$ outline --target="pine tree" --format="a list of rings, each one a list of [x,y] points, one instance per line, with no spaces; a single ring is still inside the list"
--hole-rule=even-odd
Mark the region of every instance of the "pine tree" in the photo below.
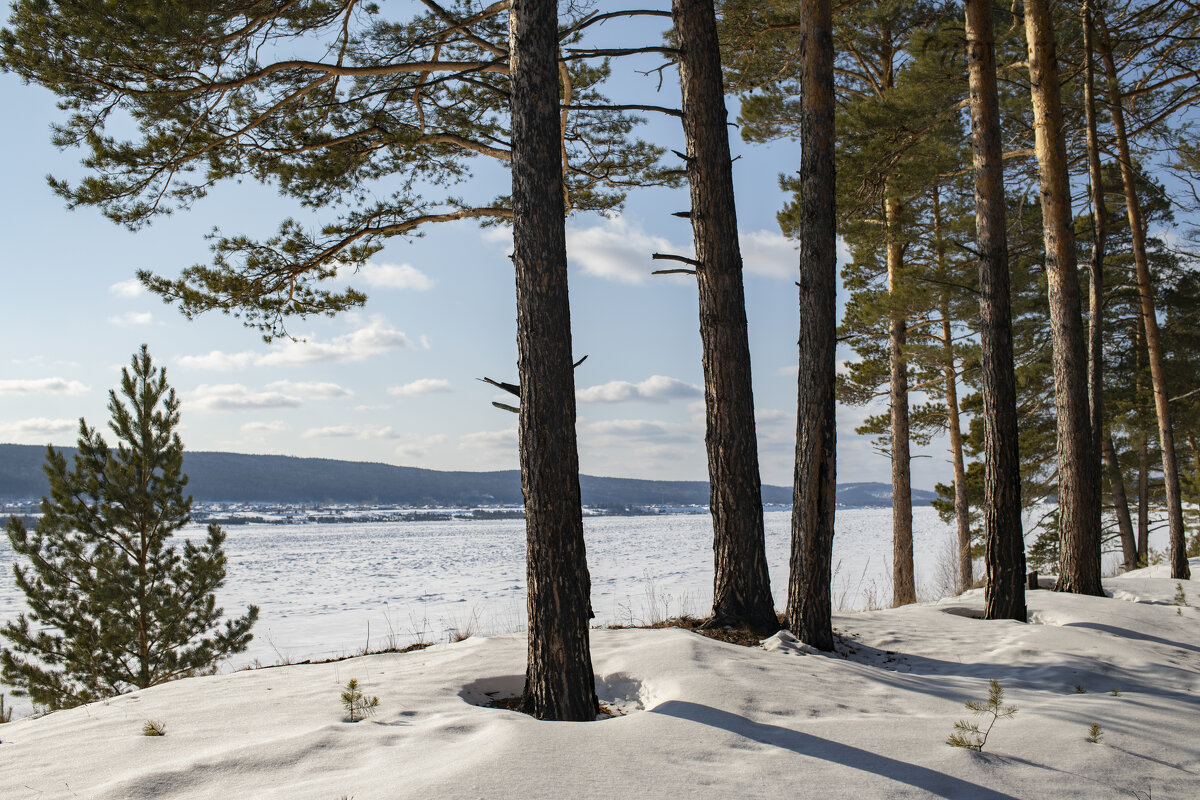
[[[69,470],[64,454],[49,447],[45,468],[52,494],[41,502],[42,516],[32,531],[14,517],[6,527],[13,550],[30,563],[13,565],[16,582],[30,609],[0,629],[11,646],[0,649],[0,668],[3,680],[50,709],[60,709],[184,677],[211,672],[221,660],[247,649],[259,609],[251,605],[244,616],[224,621],[214,595],[226,578],[225,533],[212,523],[201,546],[187,540],[180,552],[169,540],[190,521],[191,497],[183,494],[188,478],[182,473],[183,445],[175,429],[180,419],[178,399],[144,345],[122,372],[120,395],[110,390],[110,428],[119,441],[115,450],[82,419],[74,468]]]

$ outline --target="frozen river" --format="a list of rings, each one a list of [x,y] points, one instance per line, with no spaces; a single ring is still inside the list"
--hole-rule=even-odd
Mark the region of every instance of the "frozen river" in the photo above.
[[[495,634],[523,629],[525,616],[524,520],[453,521],[230,526],[227,530],[228,578],[218,600],[231,616],[254,602],[262,611],[250,651],[234,659],[232,665],[330,657],[417,639],[444,640],[456,629]],[[704,614],[711,606],[712,577],[711,520],[705,513],[643,517],[587,517],[584,522],[596,623],[643,621],[683,613]],[[873,602],[891,602],[891,514],[889,509],[839,509],[835,542],[834,604],[842,610],[861,609]],[[954,532],[928,507],[913,509],[917,583],[924,596],[934,596],[937,564]],[[776,606],[783,609],[786,594],[790,512],[768,512],[765,516],[767,549]],[[13,618],[24,603],[10,577],[13,555],[5,539],[0,545],[0,620]]]

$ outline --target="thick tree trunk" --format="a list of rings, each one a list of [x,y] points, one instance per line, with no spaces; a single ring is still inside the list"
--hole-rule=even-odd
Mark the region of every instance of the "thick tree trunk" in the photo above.
[[[1109,475],[1110,492],[1113,499],[1115,513],[1117,518],[1123,557],[1123,566],[1126,571],[1137,568],[1138,562],[1137,546],[1130,514],[1124,478],[1111,435],[1103,440],[1103,455]]]
[[[1081,594],[1102,595],[1100,559],[1100,508],[1087,391],[1087,361],[1076,258],[1053,24],[1046,0],[1026,0],[1025,21],[1035,128],[1035,146],[1040,181],[1051,328],[1057,429],[1060,572],[1056,590]]]
[[[886,252],[889,294],[893,299],[889,328],[889,342],[892,498],[893,512],[893,607],[916,602],[912,530],[910,437],[907,368],[905,353],[907,322],[904,312],[895,308],[896,296],[899,291],[903,264],[903,246],[899,236],[901,205],[897,199],[889,197],[885,200],[885,214],[887,237]]]
[[[710,506],[713,519],[715,568],[713,612],[708,625],[745,627],[765,635],[778,630],[767,569],[748,337],[723,84],[713,0],[672,0],[672,16],[681,51],[679,63],[693,234],[695,242],[706,412],[706,438],[710,484]]]
[[[1110,100],[1109,104],[1118,147],[1118,156],[1132,241],[1143,325],[1145,332],[1162,459],[1168,520],[1172,579],[1190,579],[1190,570],[1186,553],[1186,542],[1181,499],[1181,491],[1166,381],[1165,362],[1155,305],[1153,277],[1150,272],[1145,244],[1145,225],[1136,189],[1136,182],[1130,151],[1117,75],[1104,18],[1100,15],[1099,20],[1102,33],[1101,53],[1104,61]]]
[[[1021,514],[1021,491],[1005,207],[992,6],[987,0],[966,0],[965,7],[972,131],[973,164],[975,171],[976,234],[980,291],[982,392],[984,408],[984,525],[986,582],[985,593],[985,618],[1025,620],[1025,558]]]
[[[513,258],[516,275],[518,350],[520,382],[520,459],[527,525],[528,659],[522,709],[538,718],[553,720],[594,720],[598,708],[589,649],[590,580],[585,556],[579,483],[561,163],[557,53],[557,13],[555,0],[515,0],[510,15],[512,96]]]
[[[831,578],[835,512],[836,468],[835,383],[836,315],[836,224],[833,50],[831,0],[803,0],[801,6],[803,77],[800,132],[801,154],[799,307],[800,313],[797,434],[794,479],[787,626],[797,638],[818,649],[832,651],[834,646],[831,617]]]

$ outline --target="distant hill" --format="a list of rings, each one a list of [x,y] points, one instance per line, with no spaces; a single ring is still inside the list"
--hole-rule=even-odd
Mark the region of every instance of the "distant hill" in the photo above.
[[[282,456],[190,451],[185,454],[184,471],[191,477],[187,490],[199,501],[284,503],[367,504],[460,506],[521,504],[520,474],[515,470],[490,472],[447,472],[374,463]],[[657,505],[706,505],[709,499],[707,481],[658,481],[588,476],[581,476],[582,501],[588,506],[610,508]],[[46,450],[40,446],[0,444],[0,500],[37,499],[49,491],[42,468]],[[881,483],[854,483],[838,485],[839,505],[861,507],[891,506],[890,485]],[[763,485],[763,503],[790,505],[792,488]],[[913,505],[925,505],[936,496],[932,492],[913,490]],[[71,459],[75,448],[62,448]]]

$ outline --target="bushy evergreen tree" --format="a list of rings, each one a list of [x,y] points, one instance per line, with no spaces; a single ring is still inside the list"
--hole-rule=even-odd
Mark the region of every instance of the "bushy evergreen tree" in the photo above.
[[[110,390],[110,428],[119,441],[115,449],[82,419],[74,469],[68,469],[65,456],[50,446],[45,467],[52,494],[41,503],[42,517],[31,531],[13,517],[6,528],[13,549],[30,563],[13,565],[16,583],[25,596],[29,610],[0,628],[9,645],[0,650],[2,679],[49,709],[60,709],[187,676],[211,672],[222,659],[246,650],[259,609],[251,605],[244,616],[224,621],[214,595],[226,577],[225,535],[217,524],[210,524],[203,545],[187,541],[180,552],[169,540],[190,521],[191,497],[183,494],[188,478],[182,473],[183,445],[175,429],[179,421],[179,401],[144,345],[122,372],[120,395]]]

